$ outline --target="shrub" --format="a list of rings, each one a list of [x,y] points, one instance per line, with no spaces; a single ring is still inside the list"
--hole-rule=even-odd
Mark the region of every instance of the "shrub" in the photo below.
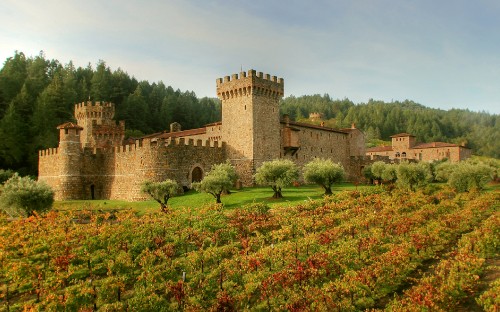
[[[45,183],[36,181],[28,177],[20,177],[16,172],[10,179],[6,181],[0,189],[0,206],[2,210],[11,216],[19,215],[26,216],[30,216],[37,212],[43,212],[47,211],[51,208],[54,201],[54,191],[47,185]]]

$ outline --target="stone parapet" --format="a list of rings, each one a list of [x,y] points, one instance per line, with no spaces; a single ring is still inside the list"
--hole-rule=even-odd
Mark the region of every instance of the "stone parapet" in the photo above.
[[[226,76],[223,78],[219,78],[216,80],[217,96],[222,100],[253,95],[264,96],[272,98],[279,99],[284,96],[284,79],[259,72],[258,73],[254,70],[249,70],[248,73],[244,72],[240,72],[240,74],[234,74],[231,76]]]

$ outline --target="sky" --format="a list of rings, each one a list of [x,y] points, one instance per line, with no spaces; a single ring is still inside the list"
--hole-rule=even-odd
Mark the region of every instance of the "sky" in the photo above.
[[[217,78],[252,69],[285,78],[285,97],[328,93],[334,99],[348,98],[355,103],[365,103],[370,99],[386,101],[411,100],[429,107],[447,110],[456,108],[500,114],[500,0],[332,0],[328,1],[264,0],[227,1],[219,0],[43,0],[1,0],[0,5],[0,58],[1,64],[17,50],[28,56],[37,56],[42,50],[47,59],[56,59],[63,64],[73,61],[75,66],[95,65],[102,59],[113,70],[120,68],[138,80],[146,80],[151,83],[161,81],[177,89],[194,91],[198,97],[216,97],[215,82]]]

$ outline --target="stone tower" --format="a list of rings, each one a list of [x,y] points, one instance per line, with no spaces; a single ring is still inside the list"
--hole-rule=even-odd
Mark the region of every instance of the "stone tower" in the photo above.
[[[125,125],[123,120],[118,124],[113,120],[115,109],[114,103],[100,102],[95,102],[95,104],[89,101],[90,102],[75,104],[75,117],[79,126],[83,128],[80,139],[83,147],[108,147],[121,145],[124,139]]]
[[[222,103],[222,138],[227,144],[227,156],[235,167],[244,185],[253,185],[253,175],[262,162],[275,159],[280,157],[280,140],[279,101],[284,95],[284,80],[268,74],[258,73],[254,70],[249,70],[248,74],[243,72],[222,78],[216,79],[217,95]]]
[[[77,199],[81,198],[81,175],[82,151],[80,141],[82,127],[69,122],[56,127],[59,129],[60,135],[58,151],[59,155],[59,164],[52,164],[52,166],[58,166],[59,174],[58,184],[55,188],[60,192],[60,198],[71,199]]]

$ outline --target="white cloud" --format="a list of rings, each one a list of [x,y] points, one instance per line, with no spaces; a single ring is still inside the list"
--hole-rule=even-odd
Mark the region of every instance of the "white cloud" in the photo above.
[[[334,97],[348,97],[357,102],[373,98],[388,100],[408,98],[430,106],[460,105],[471,108],[472,102],[498,113],[500,109],[500,94],[498,89],[500,61],[497,51],[500,47],[499,22],[497,18],[500,8],[495,2],[440,1],[398,2],[384,0],[370,1],[319,1],[314,5],[301,1],[190,1],[171,0],[167,1],[110,0],[66,1],[4,0],[0,5],[1,42],[0,57],[4,60],[17,49],[33,56],[43,49],[48,57],[66,63],[72,59],[77,67],[103,59],[114,69],[119,67],[140,79],[152,81],[163,80],[166,84],[182,90],[193,90],[200,96],[215,96],[215,78],[252,68],[285,78],[287,94],[329,93]]]

